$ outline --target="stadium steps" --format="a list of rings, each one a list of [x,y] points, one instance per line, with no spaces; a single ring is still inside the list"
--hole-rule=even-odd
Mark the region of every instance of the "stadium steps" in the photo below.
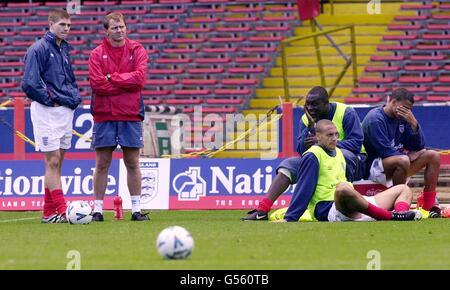
[[[370,67],[365,70],[373,72],[378,71],[378,79],[391,80],[383,83],[376,81],[372,82],[366,78],[366,73],[360,76],[358,86],[353,90],[352,99],[356,101],[379,99],[382,103],[393,87],[401,86],[406,87],[415,94],[416,102],[437,103],[449,103],[448,94],[449,90],[448,83],[445,77],[450,74],[450,69],[448,65],[449,53],[449,41],[447,33],[450,27],[448,23],[449,15],[448,5],[443,3],[435,3],[428,5],[421,5],[421,3],[402,4],[400,10],[388,26],[389,31],[396,31],[400,33],[396,35],[384,34],[382,43],[371,59]],[[390,47],[385,45],[386,41],[390,43],[396,41],[396,46]],[[380,52],[384,53],[382,58]]]
[[[381,15],[368,15],[366,9],[367,2],[357,4],[334,4],[335,15],[326,14],[330,9],[329,5],[325,5],[325,14],[320,15],[317,19],[319,24],[326,30],[345,25],[354,24],[357,44],[357,66],[358,76],[364,74],[365,67],[369,62],[372,55],[377,52],[377,48],[386,34],[395,35],[401,35],[399,31],[390,31],[386,28],[399,13],[401,3],[382,3],[383,11]],[[321,85],[315,50],[312,39],[297,41],[287,48],[288,79],[290,88],[290,94],[292,98],[305,95],[312,86]],[[278,96],[284,98],[284,92],[282,75],[281,56],[275,60],[275,65],[270,70],[270,75],[262,79],[261,87],[256,89],[255,96],[250,102],[250,109],[267,109],[278,103]],[[333,84],[346,62],[332,46],[325,37],[318,37],[319,41],[326,79],[327,89]],[[334,92],[335,99],[342,101],[352,93],[353,83],[352,70],[349,69]],[[337,44],[344,44],[350,40],[349,31],[341,31],[330,35]],[[311,34],[311,29],[307,20],[301,27],[295,27],[295,36]],[[346,55],[350,55],[351,49],[349,45],[340,47]],[[413,15],[409,10],[401,15]],[[369,73],[368,75],[376,76],[377,74]],[[390,52],[382,52],[384,56]],[[395,45],[396,41],[389,44]]]

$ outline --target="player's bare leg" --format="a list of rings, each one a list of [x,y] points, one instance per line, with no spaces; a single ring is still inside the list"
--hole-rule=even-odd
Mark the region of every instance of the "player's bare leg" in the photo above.
[[[391,212],[379,205],[377,206],[370,203],[347,183],[341,183],[337,185],[335,193],[335,203],[336,209],[349,218],[356,219],[361,217],[361,212],[377,220],[412,220],[418,218],[418,213],[413,211]],[[396,189],[388,191],[378,199],[385,201],[384,207],[392,207],[399,197],[402,199],[407,200],[413,195],[410,190],[408,191],[406,185],[401,185],[394,187]],[[389,195],[389,198],[385,197]]]
[[[250,211],[246,217],[240,219],[244,221],[261,220],[268,220],[268,213],[272,205],[285,190],[291,185],[291,181],[284,173],[278,172],[268,190],[268,194],[260,202],[257,209]]]
[[[94,174],[93,178],[94,198],[95,196],[94,204],[94,208],[93,221],[103,221],[103,217],[102,213],[103,209],[103,201],[107,185],[109,168],[112,160],[112,154],[115,148],[113,147],[107,147],[103,148],[96,148],[96,161]]]
[[[410,167],[410,162],[408,156],[404,155],[398,156],[393,156],[383,159],[383,165],[386,177],[386,181],[392,179],[394,185],[401,184],[405,184],[407,180],[409,167]]]
[[[410,169],[408,172],[408,176],[414,175],[416,173],[420,170],[425,167],[424,178],[424,186],[423,193],[420,194],[417,202],[418,206],[430,212],[430,217],[440,217],[440,209],[436,201],[436,189],[439,175],[440,165],[440,154],[433,150],[425,150],[425,149],[418,152],[411,152],[412,156],[415,157],[411,163]]]
[[[140,204],[141,186],[142,180],[139,162],[140,148],[132,148],[122,147],[123,151],[123,158],[125,166],[127,169],[127,183],[131,198],[132,208],[132,220],[139,221],[148,220],[149,218],[146,214],[142,214],[140,210]]]

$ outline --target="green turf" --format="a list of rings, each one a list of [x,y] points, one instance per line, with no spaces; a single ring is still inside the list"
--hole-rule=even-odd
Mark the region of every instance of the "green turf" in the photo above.
[[[72,259],[66,257],[69,250],[77,250],[81,254],[81,269],[252,269],[256,270],[271,269],[365,269],[373,257],[367,258],[368,252],[374,249],[380,253],[381,269],[450,269],[450,219],[429,219],[415,222],[329,223],[291,223],[279,224],[264,222],[242,222],[238,219],[244,215],[245,211],[155,211],[150,214],[152,220],[148,222],[113,221],[112,213],[105,213],[106,222],[86,225],[52,224],[41,224],[39,212],[0,212],[0,269],[66,269],[67,264]],[[156,237],[161,230],[170,225],[178,225],[187,228],[194,238],[195,248],[192,255],[186,260],[171,261],[162,259],[157,253],[155,245]],[[125,219],[129,219],[129,213],[125,213]]]

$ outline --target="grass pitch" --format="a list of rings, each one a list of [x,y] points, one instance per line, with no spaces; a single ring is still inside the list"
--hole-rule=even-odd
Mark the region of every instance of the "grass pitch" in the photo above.
[[[114,221],[111,211],[105,214],[105,222],[86,225],[52,224],[40,224],[40,212],[0,212],[0,269],[65,269],[73,257],[67,254],[73,249],[80,253],[81,269],[167,269],[190,270],[202,269],[253,270],[278,269],[356,269],[365,270],[374,258],[372,250],[378,251],[381,269],[450,269],[450,219],[430,219],[413,222],[371,222],[363,223],[349,222],[341,223],[309,222],[277,224],[266,222],[240,222],[240,217],[244,216],[247,211],[155,211],[150,213],[151,222],[130,222],[130,212],[125,213],[125,221]],[[191,232],[195,242],[193,254],[186,260],[163,260],[157,252],[155,244],[157,236],[162,229],[174,225],[183,226]]]

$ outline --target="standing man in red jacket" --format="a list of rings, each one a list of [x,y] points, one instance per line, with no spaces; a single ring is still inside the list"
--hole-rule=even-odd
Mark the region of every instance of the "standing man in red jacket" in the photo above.
[[[106,32],[106,36],[101,44],[92,51],[89,60],[89,76],[93,94],[91,106],[91,110],[94,120],[92,140],[92,147],[96,152],[96,164],[93,183],[95,196],[93,221],[103,221],[103,200],[107,184],[109,167],[111,163],[113,151],[119,144],[123,151],[123,158],[127,171],[127,184],[131,196],[132,208],[131,221],[140,221],[149,220],[148,216],[140,212],[141,176],[139,161],[140,150],[143,146],[143,131],[142,122],[144,118],[144,107],[141,92],[145,82],[148,59],[145,48],[139,43],[126,37],[126,26],[124,16],[120,13],[114,12],[105,16],[103,23]]]

